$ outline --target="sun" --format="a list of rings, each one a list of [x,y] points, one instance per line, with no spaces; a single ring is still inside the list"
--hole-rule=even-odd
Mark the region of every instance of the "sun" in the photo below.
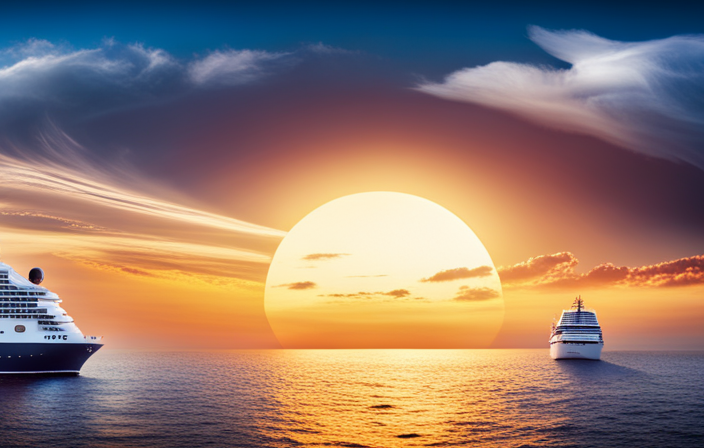
[[[490,346],[503,321],[504,307],[500,280],[489,254],[479,239],[462,220],[438,204],[416,196],[392,192],[368,192],[338,198],[317,208],[294,226],[278,247],[269,269],[265,292],[265,311],[271,327],[284,348],[477,348]]]

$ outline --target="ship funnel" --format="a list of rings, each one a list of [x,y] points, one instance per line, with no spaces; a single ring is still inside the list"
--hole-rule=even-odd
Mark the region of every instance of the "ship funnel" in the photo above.
[[[42,269],[38,267],[35,267],[30,270],[28,278],[32,283],[37,285],[41,284],[44,279],[44,273]]]

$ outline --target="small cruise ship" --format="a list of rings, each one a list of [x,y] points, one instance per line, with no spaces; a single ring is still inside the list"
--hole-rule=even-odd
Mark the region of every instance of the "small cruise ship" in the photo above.
[[[553,323],[550,339],[550,354],[553,359],[576,359],[599,360],[604,344],[601,328],[594,310],[585,310],[583,301],[580,296],[575,299],[571,309],[563,311],[557,325]]]
[[[17,273],[8,265],[0,262],[0,374],[56,373],[61,374],[78,374],[81,368],[90,356],[102,347],[102,337],[84,336],[67,313],[60,305],[62,301],[58,295],[39,285],[44,280],[44,272],[39,268],[32,268],[28,280]]]

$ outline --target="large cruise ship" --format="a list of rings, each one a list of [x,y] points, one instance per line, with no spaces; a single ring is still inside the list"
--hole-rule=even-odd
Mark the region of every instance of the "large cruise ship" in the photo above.
[[[564,310],[557,325],[553,324],[550,339],[550,354],[553,359],[578,359],[599,360],[604,343],[601,329],[594,310],[586,310],[580,295],[575,300],[570,310]]]
[[[0,374],[51,373],[78,374],[82,366],[90,356],[102,347],[102,337],[84,336],[72,319],[60,305],[62,301],[58,295],[39,285],[45,276],[41,268],[33,268],[30,272],[28,280],[18,274],[9,266],[0,261]]]

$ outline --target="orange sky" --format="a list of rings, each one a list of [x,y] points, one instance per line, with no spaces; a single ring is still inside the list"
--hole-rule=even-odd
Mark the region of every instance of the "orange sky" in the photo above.
[[[315,55],[300,51],[295,56],[310,61],[253,82],[197,86],[168,100],[113,104],[115,84],[103,85],[107,106],[91,102],[92,92],[69,98],[78,104],[63,115],[46,106],[0,119],[0,245],[3,261],[25,276],[34,265],[45,269],[45,286],[62,296],[66,309],[84,333],[103,335],[109,348],[255,348],[280,346],[265,316],[264,293],[269,264],[286,233],[316,208],[342,196],[371,191],[391,191],[419,196],[446,208],[470,227],[488,251],[502,283],[506,319],[491,347],[546,347],[550,322],[580,294],[597,312],[605,330],[606,349],[651,349],[700,348],[703,342],[704,292],[704,176],[700,166],[637,147],[638,140],[606,138],[590,125],[588,132],[573,123],[566,128],[539,117],[512,114],[510,108],[440,99],[401,82],[402,77],[347,53]],[[9,75],[34,80],[38,73],[61,85],[62,70],[80,70],[116,56],[98,51],[103,60],[83,60],[88,53],[70,53],[83,63],[64,66],[50,54],[3,70]],[[421,332],[401,344],[427,346],[428,335]],[[339,69],[340,60],[347,58],[359,71]],[[146,57],[136,46],[122,49]],[[335,345],[321,332],[321,345]]]

